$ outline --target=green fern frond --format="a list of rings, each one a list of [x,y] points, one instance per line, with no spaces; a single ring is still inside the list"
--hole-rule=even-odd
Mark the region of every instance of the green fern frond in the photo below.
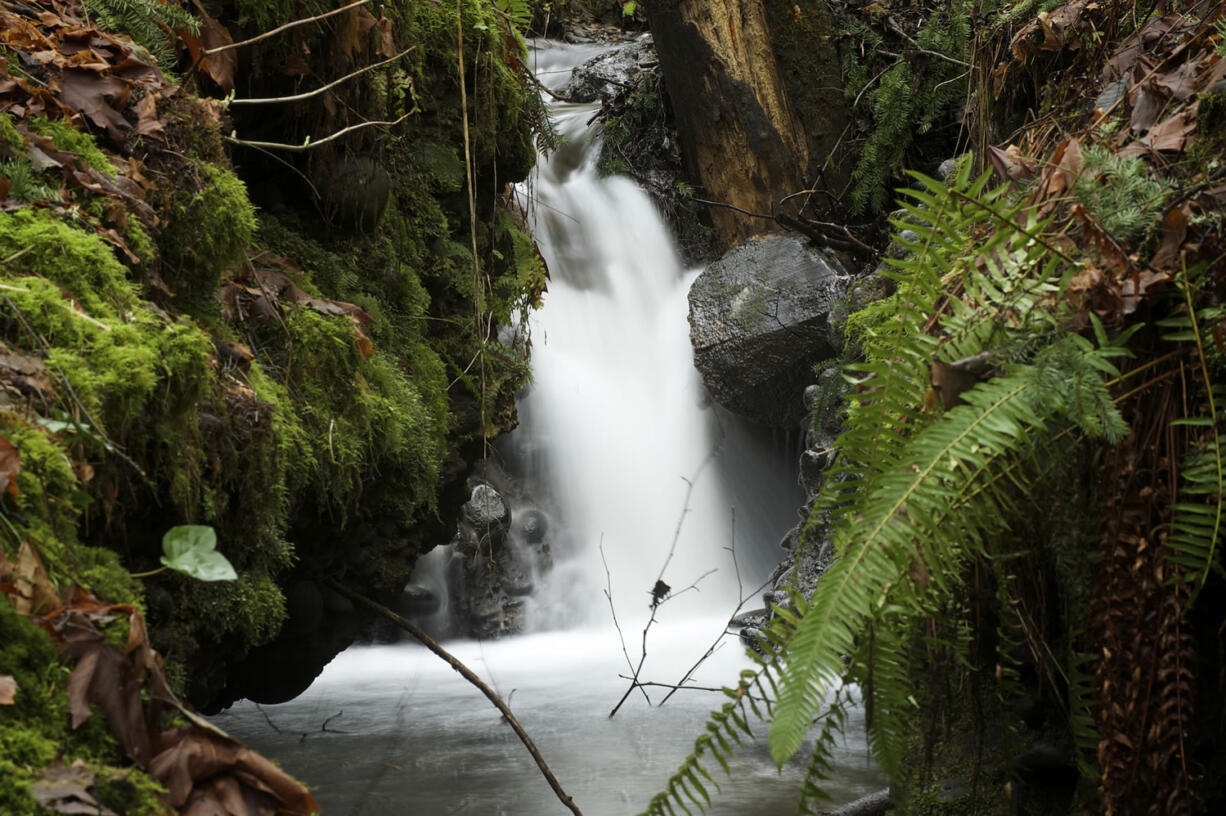
[[[1185,314],[1159,322],[1165,330],[1163,337],[1170,342],[1192,342],[1205,391],[1209,416],[1181,420],[1179,425],[1205,428],[1198,444],[1188,455],[1181,473],[1181,483],[1167,542],[1171,561],[1180,567],[1183,579],[1195,583],[1194,595],[1203,587],[1211,571],[1222,571],[1218,545],[1222,535],[1223,521],[1223,498],[1226,494],[1226,455],[1220,430],[1219,405],[1226,404],[1222,387],[1213,384],[1201,325],[1203,320],[1221,320],[1220,306],[1198,311],[1194,305],[1196,282],[1204,270],[1204,266],[1184,271],[1177,283],[1184,298]]]

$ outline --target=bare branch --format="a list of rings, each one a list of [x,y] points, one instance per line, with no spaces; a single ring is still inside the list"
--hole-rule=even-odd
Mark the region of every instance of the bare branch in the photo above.
[[[617,617],[615,606],[611,594],[611,575],[603,549],[603,532],[598,548],[606,574],[606,586],[604,593],[609,603],[612,616],[626,662],[629,669],[634,672],[635,668],[626,645],[624,635]],[[649,696],[644,689],[643,694],[645,700],[649,706],[652,704]]]
[[[569,794],[564,791],[532,740],[499,695],[470,669],[417,626],[386,607],[366,597],[334,579],[328,579],[329,586],[360,605],[388,620],[400,628],[408,632],[428,649],[446,662],[470,683],[480,690],[500,712],[532,756],[541,772],[563,805],[577,816],[583,815]]]
[[[327,18],[356,8],[370,2],[370,0],[357,0],[357,2],[311,17],[295,20],[246,40],[234,43],[230,43],[210,49],[206,49],[201,52],[204,56],[209,56],[255,43],[267,39],[292,28]]]
[[[414,50],[417,46],[413,45],[394,56],[366,66],[309,92],[283,97],[240,99],[229,100],[228,105],[275,104],[293,102],[309,99],[364,73],[400,59]]]
[[[299,151],[307,151],[328,143],[349,133],[369,126],[394,126],[408,118],[414,112],[410,111],[392,121],[368,121],[353,125],[345,128],[317,141],[307,141],[300,145],[295,145],[283,143],[245,140],[230,136],[222,137],[226,142],[241,146],[274,150]]]

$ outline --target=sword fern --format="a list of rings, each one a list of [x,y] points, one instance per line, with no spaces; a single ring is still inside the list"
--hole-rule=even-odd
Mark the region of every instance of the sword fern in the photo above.
[[[864,349],[865,361],[849,366],[846,374],[856,385],[838,444],[839,459],[812,511],[811,525],[828,523],[839,556],[795,614],[782,614],[771,629],[776,648],[754,680],[771,677],[773,706],[751,712],[769,722],[769,749],[780,766],[800,748],[817,719],[824,718],[801,797],[800,813],[819,797],[830,745],[844,723],[843,706],[853,683],[863,688],[870,748],[887,775],[896,776],[915,725],[916,628],[956,602],[972,558],[991,557],[994,544],[1024,509],[1027,459],[1040,439],[1071,432],[1116,442],[1129,431],[1104,383],[1119,376],[1111,358],[1125,354],[1126,335],[1112,342],[1095,322],[1094,340],[1066,330],[1071,311],[1062,295],[1077,266],[1048,235],[1050,224],[971,173],[966,162],[946,185],[919,175],[920,189],[904,190],[906,216],[894,225],[914,232],[907,257],[891,262],[896,295],[852,320],[848,328]],[[705,806],[705,792],[698,778],[704,751],[718,744],[717,758],[724,770],[731,744],[714,743],[714,735],[694,752],[647,811],[652,814],[671,812],[671,804]],[[952,407],[942,412],[932,394],[934,363],[952,367],[973,356],[987,361],[995,373],[963,391],[939,395]],[[708,722],[708,734],[727,733],[727,718],[737,716],[737,736],[750,733],[742,701],[747,689],[744,676],[731,701]]]

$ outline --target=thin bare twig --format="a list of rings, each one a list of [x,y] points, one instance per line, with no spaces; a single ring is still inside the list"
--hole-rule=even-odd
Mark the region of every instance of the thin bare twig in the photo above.
[[[627,648],[623,631],[618,620],[614,603],[611,594],[611,575],[603,549],[603,532],[598,548],[606,574],[606,587],[604,591],[605,596],[608,600],[614,624],[618,634],[624,656],[631,672],[635,672],[636,670]],[[648,705],[652,704],[651,699],[644,689],[643,696]]]
[[[366,66],[350,73],[311,91],[289,96],[280,97],[237,99],[229,100],[228,105],[245,105],[286,103],[306,100],[323,93],[345,82],[366,72],[400,59],[416,49],[413,45],[394,56]]]
[[[386,121],[367,121],[346,127],[322,139],[315,141],[308,140],[299,145],[283,143],[246,140],[231,136],[223,136],[223,140],[229,143],[247,147],[300,152],[310,150],[339,138],[351,132],[370,126],[395,126],[409,117],[414,111],[410,111],[394,120]]]
[[[562,804],[577,816],[583,815],[569,794],[564,791],[532,740],[506,704],[497,693],[470,669],[417,626],[386,607],[372,600],[334,579],[328,579],[326,584],[351,600],[386,619],[409,633],[428,649],[446,662],[470,683],[480,690],[501,713],[535,761],[542,774]]]
[[[204,56],[209,56],[229,50],[235,49],[267,39],[292,28],[327,18],[351,10],[368,3],[371,0],[357,0],[357,2],[326,12],[311,17],[295,20],[251,38],[234,43],[230,43],[210,49],[206,49],[201,52]]]

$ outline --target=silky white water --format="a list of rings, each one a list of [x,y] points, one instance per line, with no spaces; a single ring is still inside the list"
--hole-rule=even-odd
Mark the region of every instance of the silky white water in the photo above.
[[[539,577],[530,608],[530,633],[498,642],[454,641],[444,644],[506,698],[568,793],[587,816],[638,814],[692,748],[709,711],[723,703],[723,694],[687,689],[657,708],[666,689],[652,686],[631,695],[613,719],[607,716],[626,690],[630,663],[638,663],[655,580],[662,576],[675,594],[660,605],[650,629],[642,680],[675,684],[719,639],[740,600],[760,607],[755,591],[781,554],[775,545],[800,503],[786,442],[752,432],[711,407],[692,364],[684,297],[694,273],[682,270],[671,238],[647,197],[626,178],[598,179],[591,104],[552,107],[565,146],[543,161],[528,191],[535,234],[552,273],[544,309],[531,317],[534,382],[520,402],[521,427],[502,446],[507,460],[549,493],[554,570]],[[304,695],[280,706],[239,705],[217,718],[218,724],[270,754],[313,787],[327,814],[499,814],[523,816],[566,813],[499,712],[446,665],[418,646],[353,647],[335,659]],[[724,788],[711,813],[744,816],[791,813],[806,757],[777,772],[763,744],[750,743],[727,782],[713,759],[706,764]],[[831,792],[847,801],[881,786],[862,742],[851,741],[839,760]],[[704,662],[690,684],[715,687],[734,683],[740,670],[752,664],[731,636]],[[571,68],[598,52],[596,47],[544,44],[535,51],[539,76],[552,87],[562,87]]]

